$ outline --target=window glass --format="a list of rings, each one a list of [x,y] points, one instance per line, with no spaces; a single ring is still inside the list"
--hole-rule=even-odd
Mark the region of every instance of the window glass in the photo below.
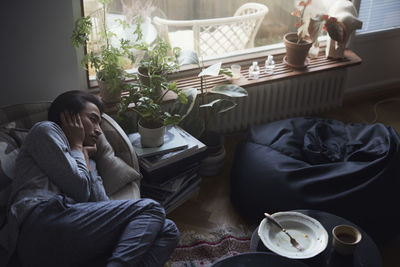
[[[106,19],[104,23],[102,5],[97,2],[100,0],[83,0],[85,16],[90,15],[94,26],[87,48],[88,52],[92,51],[96,52],[105,44],[101,35],[105,24],[109,31],[114,33],[111,44],[118,46],[120,38],[133,40],[137,37],[133,33],[134,29],[135,17],[141,15],[144,19],[142,27],[143,39],[149,43],[155,39],[158,34],[167,39],[171,45],[196,51],[203,60],[228,57],[234,55],[248,53],[255,50],[259,50],[266,46],[277,44],[282,44],[283,37],[286,33],[297,31],[296,24],[298,18],[290,14],[296,9],[296,4],[299,0],[186,0],[112,0],[106,11]],[[253,16],[247,11],[237,12],[242,6],[249,3],[256,3],[266,6],[268,11],[260,21],[259,27],[255,27],[251,20]],[[312,0],[313,8],[307,8],[309,13],[316,10],[326,9],[331,0]],[[125,28],[120,24],[122,19],[133,27]],[[203,48],[204,39],[210,44],[212,48]],[[199,32],[196,36],[194,24],[198,25]],[[240,23],[236,23],[235,16],[241,16]],[[93,71],[89,70],[90,78],[94,77]],[[127,65],[126,69],[133,69],[133,65]],[[156,23],[156,16],[161,22]],[[215,18],[221,21],[214,22]]]
[[[238,46],[237,51],[243,53],[243,50],[272,44],[281,43],[285,33],[296,30],[296,18],[290,14],[295,8],[295,0],[285,0],[281,1],[271,0],[252,1],[240,0],[156,0],[151,1],[137,0],[113,0],[108,6],[106,20],[106,24],[110,31],[116,34],[118,38],[113,37],[112,45],[118,45],[118,39],[119,38],[134,38],[132,29],[124,29],[118,21],[125,18],[128,23],[132,23],[136,15],[140,14],[150,19],[145,21],[143,31],[145,40],[152,41],[160,30],[151,24],[151,18],[157,17],[169,20],[197,20],[204,21],[208,19],[223,18],[232,18],[239,7],[250,2],[255,2],[267,6],[268,12],[261,21],[259,29],[251,29],[248,34],[254,34],[254,42],[248,43],[243,47]],[[87,46],[88,52],[92,51],[97,52],[104,44],[102,34],[104,26],[102,6],[97,0],[83,0],[85,16],[91,15],[94,28]],[[194,50],[193,45],[195,41],[193,37],[192,27],[188,26],[169,26],[168,31],[169,40],[172,46],[178,46]],[[229,24],[220,23],[223,27],[217,29],[218,23],[216,27],[211,27],[208,31],[208,36],[216,42],[220,41],[222,37],[230,39],[221,45],[227,47],[226,54],[231,55],[234,51],[231,47],[243,39],[250,38],[244,34],[237,36],[231,36],[232,31],[229,31]],[[224,56],[222,49],[213,54],[203,55],[203,59],[207,59],[207,56]],[[236,31],[238,27],[246,27],[246,21],[240,25],[235,23],[231,25]],[[91,70],[90,76],[94,75]]]
[[[363,25],[362,29],[356,32],[360,34],[391,29],[400,27],[400,0],[361,0],[360,6],[359,17],[362,22],[363,20]]]

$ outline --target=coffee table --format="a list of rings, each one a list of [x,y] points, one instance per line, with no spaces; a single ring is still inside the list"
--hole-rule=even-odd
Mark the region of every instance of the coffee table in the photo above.
[[[335,266],[340,267],[382,267],[382,262],[380,253],[376,245],[369,235],[359,227],[353,223],[341,217],[326,212],[314,210],[294,210],[294,211],[303,213],[319,221],[324,227],[328,233],[329,237],[327,248],[320,254],[310,259],[302,259],[301,261],[311,267],[331,267]],[[354,255],[350,256],[343,256],[336,253],[332,246],[332,229],[338,224],[349,224],[359,229],[362,235],[362,239],[355,251]],[[251,252],[259,251],[270,252],[270,250],[264,246],[258,235],[258,226],[252,235],[250,247]]]

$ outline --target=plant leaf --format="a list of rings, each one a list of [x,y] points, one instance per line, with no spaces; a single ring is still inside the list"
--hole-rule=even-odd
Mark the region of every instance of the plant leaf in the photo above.
[[[306,38],[308,31],[308,29],[310,21],[310,17],[308,16],[307,16],[301,20],[301,24],[298,28],[297,32],[299,39],[303,39]]]
[[[187,100],[187,104],[182,103],[178,100],[173,104],[170,110],[170,113],[175,114],[179,114],[181,117],[181,119],[184,119],[192,110],[196,100],[197,94],[197,89],[193,88],[184,88],[186,89],[182,89],[182,91],[186,96]]]
[[[317,43],[318,37],[322,29],[322,27],[324,23],[323,17],[321,16],[317,16],[309,19],[308,31],[310,38],[314,44],[316,41]]]
[[[197,55],[194,51],[186,49],[179,51],[179,53],[177,59],[179,65],[192,64],[199,64],[199,59]]]
[[[200,108],[207,108],[211,109],[212,113],[216,114],[217,113],[223,113],[232,109],[237,105],[236,103],[230,100],[224,99],[217,99],[207,104],[200,105]]]
[[[181,121],[179,124],[179,126],[187,130],[190,134],[196,138],[200,138],[200,137],[205,130],[205,124],[204,117],[202,116],[196,115],[198,116],[191,116],[189,119],[189,117],[185,120]]]
[[[227,85],[218,85],[214,87],[210,90],[210,93],[219,94],[225,95],[231,97],[243,97],[248,96],[248,94],[246,90],[238,85],[229,84]]]
[[[222,62],[218,62],[201,71],[201,72],[198,76],[198,77],[205,76],[218,76],[221,68]]]

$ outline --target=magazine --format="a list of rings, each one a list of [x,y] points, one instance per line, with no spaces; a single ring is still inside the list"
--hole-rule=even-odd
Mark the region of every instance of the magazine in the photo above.
[[[179,190],[182,186],[193,174],[197,174],[199,170],[200,165],[199,164],[195,164],[191,168],[186,170],[171,178],[165,180],[161,182],[155,182],[149,181],[145,176],[143,180],[142,178],[141,184],[142,188],[146,191],[148,189],[154,189],[162,191],[175,192]]]
[[[184,149],[188,147],[188,143],[177,128],[173,126],[169,126],[166,128],[166,132],[164,136],[164,142],[162,146],[156,147],[142,147],[140,139],[140,134],[138,133],[129,134],[128,137],[133,146],[138,158],[146,157],[168,153],[172,151],[180,150]]]
[[[176,129],[187,144],[186,148],[178,151],[174,151],[163,154],[148,156],[140,158],[140,162],[143,168],[148,172],[153,170],[180,160],[202,151],[206,151],[206,146],[201,142],[192,136],[180,127],[176,127]]]

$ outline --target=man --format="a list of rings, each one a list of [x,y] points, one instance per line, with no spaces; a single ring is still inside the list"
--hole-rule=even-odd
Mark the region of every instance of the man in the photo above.
[[[94,96],[80,91],[69,91],[58,96],[51,105],[48,111],[48,121],[40,122],[34,125],[28,134],[21,148],[16,164],[16,174],[10,199],[9,221],[10,225],[10,243],[14,261],[18,261],[23,266],[163,266],[175,248],[179,238],[179,233],[174,223],[165,218],[165,212],[158,203],[149,199],[110,201],[105,193],[101,177],[97,174],[96,165],[91,156],[96,150],[96,141],[102,133],[100,126],[103,109],[102,103]]]

